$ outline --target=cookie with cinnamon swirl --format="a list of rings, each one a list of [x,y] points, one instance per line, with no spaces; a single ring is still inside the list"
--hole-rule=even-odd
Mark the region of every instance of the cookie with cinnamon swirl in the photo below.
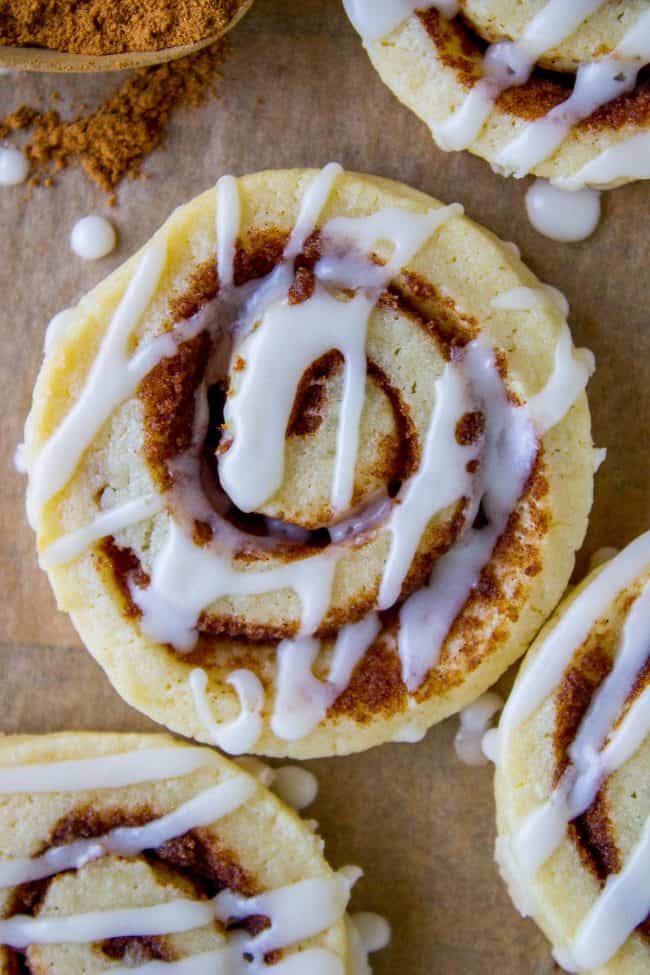
[[[498,172],[519,177],[534,173],[570,190],[589,185],[604,188],[650,177],[650,88],[646,71],[650,58],[650,13],[644,0],[582,0],[566,4],[563,0],[439,0],[433,3],[396,0],[345,0],[345,5],[379,74],[401,101],[427,123],[439,148],[451,151],[467,149],[485,159]]]
[[[135,706],[177,730],[235,752],[310,755],[354,751],[391,739],[415,723],[420,732],[480,694],[521,654],[563,591],[585,528],[592,495],[593,455],[585,388],[594,361],[572,345],[562,301],[529,272],[510,249],[451,207],[388,180],[344,173],[333,163],[322,171],[273,172],[219,182],[218,187],[177,211],[144,249],[51,327],[26,433],[29,514],[55,594],[119,692]]]
[[[647,883],[650,864],[650,793],[647,786],[650,747],[650,533],[646,533],[591,575],[563,604],[532,646],[503,714],[498,733],[496,788],[499,835],[496,858],[517,907],[536,921],[553,943],[555,960],[568,971],[628,974],[646,972],[650,964],[650,894]]]
[[[358,936],[352,931],[352,949],[349,945],[345,912],[351,885],[360,872],[352,867],[335,874],[322,857],[322,841],[254,777],[221,757],[215,750],[184,745],[166,736],[68,733],[42,736],[6,736],[0,742],[0,972],[65,973],[96,972],[191,975],[207,972],[295,975],[302,971],[341,975],[351,971],[351,950],[358,950]]]

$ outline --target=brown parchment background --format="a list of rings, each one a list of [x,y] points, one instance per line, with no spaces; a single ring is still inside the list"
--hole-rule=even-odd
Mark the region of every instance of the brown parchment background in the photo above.
[[[3,599],[0,627],[0,731],[40,732],[67,728],[137,730],[153,726],[120,700],[55,606],[45,577],[38,568],[23,508],[24,483],[11,464],[40,360],[44,327],[52,314],[74,301],[143,243],[175,207],[209,186],[225,171],[241,174],[269,167],[319,166],[335,158],[346,167],[403,180],[446,201],[460,200],[469,215],[520,246],[523,257],[540,277],[562,289],[570,300],[575,341],[595,351],[599,368],[590,388],[596,444],[609,447],[608,458],[597,477],[595,507],[583,557],[602,545],[622,546],[650,525],[650,367],[650,276],[648,272],[649,187],[640,183],[606,195],[602,225],[592,239],[580,245],[560,245],[540,237],[527,223],[523,200],[525,184],[501,179],[469,154],[443,155],[436,150],[424,126],[396,101],[374,73],[337,0],[259,0],[233,34],[218,101],[174,117],[165,151],[156,152],[145,166],[148,178],[121,187],[118,208],[110,212],[101,193],[78,171],[63,173],[52,190],[39,189],[26,202],[23,188],[0,190],[0,573]],[[456,718],[432,730],[418,745],[389,745],[360,756],[311,763],[322,787],[311,813],[319,820],[332,863],[359,862],[367,873],[355,892],[355,906],[381,911],[392,920],[394,935],[390,949],[373,959],[377,975],[546,975],[555,969],[543,937],[511,907],[491,860],[494,835],[490,770],[462,767],[452,750]],[[73,111],[115,89],[120,76],[0,76],[0,115],[25,101],[45,106],[53,89],[61,93],[58,109]],[[90,212],[108,213],[119,228],[120,246],[112,256],[95,264],[79,261],[68,248],[68,233],[75,220]]]

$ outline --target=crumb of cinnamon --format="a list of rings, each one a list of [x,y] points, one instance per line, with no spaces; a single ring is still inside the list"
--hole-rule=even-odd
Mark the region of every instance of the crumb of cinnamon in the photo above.
[[[32,165],[33,186],[70,165],[79,165],[97,185],[111,194],[123,179],[139,177],[145,158],[163,142],[173,110],[183,106],[196,107],[212,94],[224,55],[224,42],[217,42],[197,53],[176,61],[136,71],[97,109],[70,120],[63,120],[57,111],[22,106],[0,121],[0,139],[6,139],[16,132],[28,130],[30,135],[22,150]]]

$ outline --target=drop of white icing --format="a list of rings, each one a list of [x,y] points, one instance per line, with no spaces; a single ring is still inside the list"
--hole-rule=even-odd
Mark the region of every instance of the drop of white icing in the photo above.
[[[273,790],[281,800],[295,809],[301,811],[313,803],[318,793],[318,781],[315,775],[307,770],[297,766],[284,766],[274,770]]]
[[[15,449],[13,457],[13,464],[16,471],[20,474],[26,474],[27,470],[26,451],[24,443],[19,443]]]
[[[575,242],[584,240],[593,234],[599,223],[601,212],[600,192],[589,188],[572,191],[563,190],[544,180],[538,179],[529,188],[526,195],[526,209],[531,224],[541,234],[553,240],[561,242]]]
[[[29,174],[30,168],[29,162],[23,154],[17,149],[10,147],[0,147],[0,185],[7,186],[15,186],[25,182]]]
[[[116,232],[113,226],[106,218],[96,215],[90,215],[79,220],[73,227],[70,238],[70,244],[73,251],[84,260],[92,261],[103,258],[114,250],[117,240]]]
[[[600,468],[606,460],[608,452],[606,448],[596,448],[593,452],[593,466],[594,474],[597,473]]]
[[[404,725],[394,736],[392,741],[396,743],[416,743],[424,739],[427,729],[418,727],[414,722]]]
[[[503,700],[496,694],[489,692],[481,697],[471,705],[460,712],[460,727],[456,735],[454,743],[456,754],[462,763],[472,766],[481,766],[487,764],[487,758],[481,746],[491,718],[503,707]]]
[[[381,951],[387,947],[391,939],[391,927],[388,921],[382,916],[373,912],[363,911],[351,915],[351,920],[358,933],[365,950],[370,953]]]

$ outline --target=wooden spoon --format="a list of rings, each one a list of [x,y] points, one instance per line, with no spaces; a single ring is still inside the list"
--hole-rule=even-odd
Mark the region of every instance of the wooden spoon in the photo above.
[[[194,53],[211,44],[228,31],[242,18],[252,4],[254,0],[244,0],[236,14],[221,33],[188,45],[177,46],[155,51],[130,52],[106,55],[87,55],[75,53],[68,53],[33,47],[0,46],[0,69],[19,70],[41,72],[63,72],[72,73],[112,71],[144,67],[184,57]]]

